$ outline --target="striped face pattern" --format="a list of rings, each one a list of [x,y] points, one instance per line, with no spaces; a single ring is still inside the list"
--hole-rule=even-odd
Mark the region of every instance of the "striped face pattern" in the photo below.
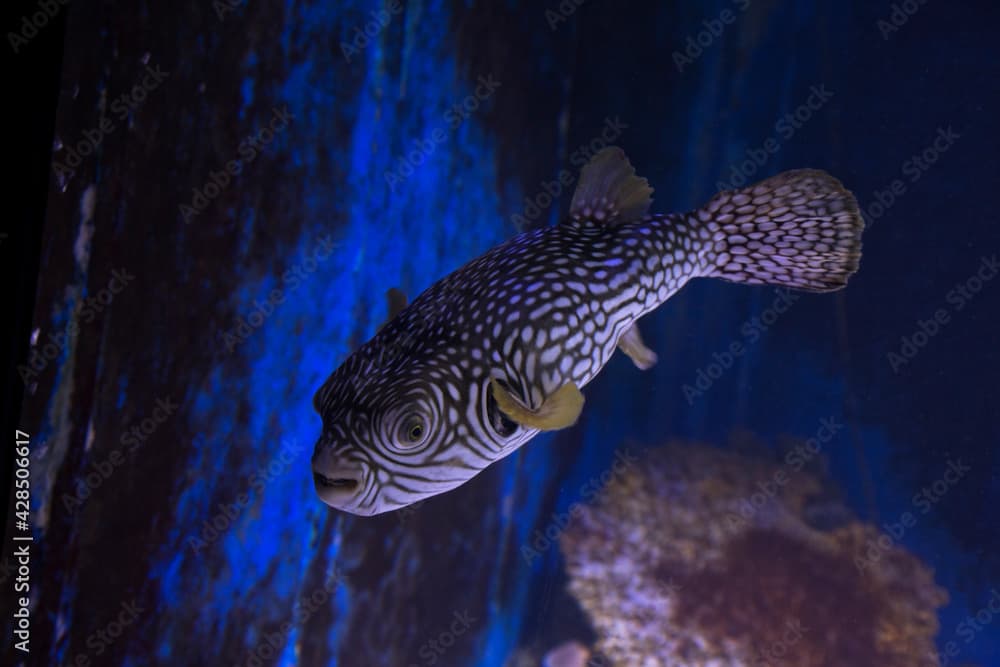
[[[620,149],[604,149],[584,170],[567,219],[564,224],[520,234],[434,284],[397,314],[330,376],[314,396],[314,406],[324,423],[312,460],[314,481],[319,498],[332,507],[358,515],[372,515],[397,509],[455,488],[545,430],[564,428],[575,422],[584,402],[579,390],[596,377],[618,346],[644,369],[657,359],[642,343],[635,321],[667,300],[691,278],[708,275],[731,279],[724,269],[757,240],[740,233],[738,248],[726,243],[727,233],[713,217],[720,210],[732,212],[713,198],[713,207],[685,214],[647,215],[651,190],[644,179],[637,178]],[[794,263],[762,257],[787,267],[783,285],[795,281]],[[837,198],[850,197],[833,178],[827,177]],[[782,202],[769,198],[765,203],[770,210]],[[809,264],[810,275],[825,264]]]

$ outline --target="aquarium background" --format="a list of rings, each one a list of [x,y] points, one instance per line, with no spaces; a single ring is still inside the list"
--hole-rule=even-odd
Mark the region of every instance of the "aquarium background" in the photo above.
[[[826,422],[841,425],[815,461],[840,492],[832,502],[887,530],[910,511],[917,519],[897,541],[931,567],[951,598],[941,611],[938,647],[957,646],[943,664],[1000,665],[1000,616],[988,610],[1000,582],[998,407],[1000,281],[987,276],[1000,247],[995,198],[1000,170],[1000,48],[995,35],[1000,9],[988,2],[811,2],[737,1],[618,3],[216,2],[101,4],[66,7],[63,61],[32,330],[18,379],[27,388],[19,427],[32,435],[34,537],[32,650],[28,659],[6,644],[5,665],[471,665],[540,664],[543,654],[569,639],[592,645],[595,633],[568,591],[562,552],[545,534],[615,462],[616,453],[686,439],[781,460],[790,440],[814,438]],[[619,355],[585,391],[587,406],[577,427],[535,440],[458,489],[401,512],[363,519],[330,511],[314,495],[309,460],[321,424],[310,399],[327,375],[386,319],[385,290],[398,286],[412,297],[463,263],[519,231],[557,222],[573,191],[558,182],[564,169],[573,181],[585,156],[608,142],[619,145],[654,188],[655,211],[690,210],[723,189],[798,167],[826,168],[858,196],[868,222],[860,271],[842,293],[796,296],[771,289],[697,280],[643,322],[643,335],[661,362],[644,373]],[[956,464],[964,471],[955,484],[940,482]]]

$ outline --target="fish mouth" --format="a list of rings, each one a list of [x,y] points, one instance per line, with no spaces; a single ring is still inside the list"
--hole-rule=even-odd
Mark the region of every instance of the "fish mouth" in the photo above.
[[[360,485],[359,479],[352,477],[329,477],[319,472],[314,471],[313,475],[315,484],[317,488],[332,489],[338,491],[355,491]]]
[[[365,470],[363,465],[358,462],[350,460],[341,455],[335,455],[328,449],[324,449],[314,455],[312,463],[313,480],[316,492],[320,499],[326,504],[336,509],[348,509],[358,498],[364,488]]]

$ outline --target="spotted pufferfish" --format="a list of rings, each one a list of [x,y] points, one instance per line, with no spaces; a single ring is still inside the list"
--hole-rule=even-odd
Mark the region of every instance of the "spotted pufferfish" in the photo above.
[[[389,290],[390,318],[373,337],[344,361],[316,392],[313,403],[324,424],[312,458],[314,484],[320,499],[331,507],[358,515],[373,515],[395,510],[458,487],[542,432],[566,428],[576,423],[585,402],[581,392],[619,348],[641,369],[649,369],[658,359],[641,338],[636,322],[671,297],[692,278],[711,277],[744,284],[772,285],[816,292],[840,289],[859,266],[863,222],[855,197],[827,172],[809,169],[788,171],[739,190],[720,192],[704,206],[688,213],[648,214],[652,191],[646,179],[638,177],[621,149],[612,146],[596,154],[582,170],[567,217],[561,224],[519,234],[432,285],[408,305],[399,290]]]

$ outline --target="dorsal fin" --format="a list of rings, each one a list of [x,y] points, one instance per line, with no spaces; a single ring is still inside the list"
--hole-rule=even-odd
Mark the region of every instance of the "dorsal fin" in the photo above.
[[[400,312],[406,308],[408,300],[404,292],[398,288],[389,288],[386,293],[388,311],[387,320],[378,328],[380,329],[397,316]]]
[[[579,183],[574,193],[570,209],[570,217],[575,220],[591,220],[608,224],[619,224],[639,219],[647,213],[652,201],[652,189],[645,178],[638,177],[621,148],[613,146],[601,150],[582,169]]]

